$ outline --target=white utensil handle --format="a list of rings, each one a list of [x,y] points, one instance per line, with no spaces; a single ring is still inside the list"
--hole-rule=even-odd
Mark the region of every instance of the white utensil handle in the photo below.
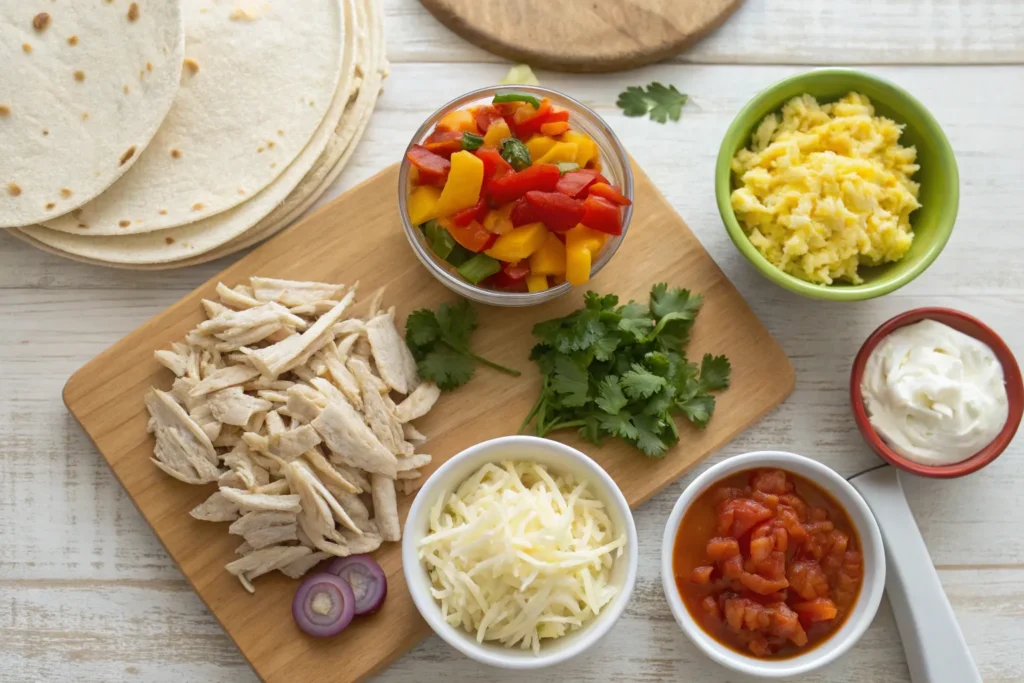
[[[873,512],[880,528],[887,558],[886,588],[905,651],[913,683],[981,683],[982,679],[968,648],[901,487],[897,470],[889,465],[853,477],[850,482],[862,495]]]

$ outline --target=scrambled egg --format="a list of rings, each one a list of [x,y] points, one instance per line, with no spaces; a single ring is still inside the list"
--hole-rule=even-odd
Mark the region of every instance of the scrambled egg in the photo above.
[[[752,243],[773,266],[809,282],[828,285],[839,279],[859,285],[858,267],[897,261],[907,253],[914,239],[908,216],[921,205],[918,201],[919,185],[910,179],[918,169],[915,147],[901,147],[898,142],[903,127],[888,119],[876,116],[869,98],[852,92],[836,102],[822,106],[809,94],[791,99],[783,108],[781,122],[775,113],[765,118],[753,136],[751,148],[739,151],[731,164],[742,185],[731,194],[731,203]]]

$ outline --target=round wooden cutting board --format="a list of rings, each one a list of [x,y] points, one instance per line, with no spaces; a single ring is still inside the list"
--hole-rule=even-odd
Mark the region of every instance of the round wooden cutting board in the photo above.
[[[422,4],[443,24],[481,48],[534,67],[577,72],[600,72],[633,68],[664,59],[691,45],[725,21],[744,0],[421,0]]]

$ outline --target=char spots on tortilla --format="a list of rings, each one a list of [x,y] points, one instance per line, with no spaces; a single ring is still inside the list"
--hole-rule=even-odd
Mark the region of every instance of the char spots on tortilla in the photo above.
[[[52,210],[56,206],[54,202],[50,202],[46,203],[45,208],[47,210]]]
[[[71,197],[73,193],[70,189],[66,188],[61,188],[60,193],[61,197],[66,199]]]
[[[33,49],[31,44],[27,43],[23,43],[22,46],[22,50],[27,54],[31,53]]]
[[[79,82],[83,82],[85,79],[85,75],[84,71],[80,70],[76,70],[73,74],[74,79]]]
[[[184,67],[188,70],[191,75],[196,75],[199,71],[199,65],[197,61],[191,58],[186,58],[184,61]]]
[[[127,220],[120,220],[119,223],[120,227],[128,227],[131,225],[131,221]]]
[[[126,164],[134,155],[136,151],[136,147],[131,145],[122,155],[120,159],[120,165]]]
[[[131,22],[136,21],[139,17],[140,12],[138,4],[136,2],[132,2],[128,9],[127,15],[127,19]]]
[[[15,197],[20,196],[22,192],[21,187],[16,183],[12,182],[7,185],[7,191],[10,196]]]
[[[34,29],[38,32],[44,31],[51,25],[51,17],[47,12],[42,12],[34,16],[32,23]]]
[[[0,117],[5,117],[11,115],[11,108],[7,105],[0,105]]]
[[[67,38],[67,44],[70,46],[75,46],[79,44],[79,39],[77,35],[72,35]]]

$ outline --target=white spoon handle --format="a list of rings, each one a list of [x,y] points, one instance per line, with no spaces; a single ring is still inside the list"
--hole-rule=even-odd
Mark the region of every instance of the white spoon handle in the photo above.
[[[905,651],[913,683],[981,683],[982,679],[968,648],[901,487],[897,470],[889,465],[853,477],[850,482],[862,495],[875,516],[881,531],[887,558],[886,588]]]

